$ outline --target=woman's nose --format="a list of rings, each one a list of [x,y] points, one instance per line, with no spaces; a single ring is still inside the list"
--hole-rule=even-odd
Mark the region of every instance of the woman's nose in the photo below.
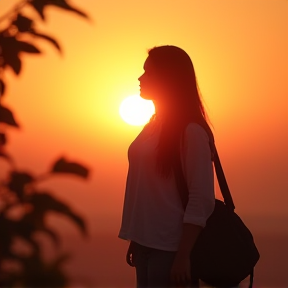
[[[138,78],[138,79],[140,82],[142,78],[144,74],[143,74]]]

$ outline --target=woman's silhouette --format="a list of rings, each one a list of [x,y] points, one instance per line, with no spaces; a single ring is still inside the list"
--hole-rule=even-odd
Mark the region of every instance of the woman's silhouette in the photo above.
[[[136,268],[137,287],[169,287],[190,283],[190,286],[197,285],[190,268],[190,253],[199,234],[205,225],[206,221],[213,211],[215,203],[212,159],[214,155],[210,145],[213,141],[213,135],[208,125],[206,115],[200,97],[192,61],[186,52],[176,46],[162,46],[151,49],[144,65],[144,74],[139,77],[141,98],[150,99],[154,102],[156,113],[130,146],[128,151],[129,165],[121,227],[119,237],[130,241],[127,256],[127,263]],[[189,190],[189,200],[185,211],[184,211],[177,187],[173,171],[177,159],[181,161],[184,174]]]

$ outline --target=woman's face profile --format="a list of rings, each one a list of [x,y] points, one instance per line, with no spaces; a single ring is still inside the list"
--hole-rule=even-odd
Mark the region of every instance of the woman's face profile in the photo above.
[[[155,65],[152,61],[150,57],[148,57],[145,62],[144,65],[144,72],[138,79],[140,83],[140,96],[144,99],[153,101],[159,99],[160,94],[164,94],[160,92],[164,88],[162,82],[163,84],[163,78],[157,69]]]

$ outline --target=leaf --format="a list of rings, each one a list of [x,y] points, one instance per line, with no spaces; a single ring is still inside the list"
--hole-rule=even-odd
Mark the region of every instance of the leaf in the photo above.
[[[11,24],[17,26],[19,32],[27,32],[32,28],[33,24],[33,20],[30,19],[20,14],[18,14],[17,19]]]
[[[0,124],[1,122],[11,126],[19,128],[19,124],[16,122],[12,112],[7,108],[3,106],[0,103]]]
[[[45,8],[48,6],[54,6],[73,12],[83,17],[88,18],[89,18],[87,14],[71,6],[64,0],[30,0],[27,4],[31,5],[45,22],[46,19],[44,13]]]
[[[11,163],[9,164],[13,164],[13,161],[11,157],[6,153],[2,151],[0,151],[0,157],[4,158],[9,162]]]
[[[35,31],[34,31],[30,32],[30,33],[36,36],[44,39],[50,42],[61,52],[62,52],[61,49],[61,48],[57,41],[51,37],[50,36],[38,33]]]
[[[20,198],[18,199],[23,199],[23,197],[25,193],[25,186],[28,184],[32,183],[34,180],[33,176],[27,173],[23,173],[15,171],[12,171],[10,175],[10,179],[8,183],[7,184],[8,189],[13,192]]]
[[[20,223],[21,227],[25,227],[21,230],[21,236],[26,239],[31,238],[32,234],[35,232],[42,232],[49,236],[52,241],[53,241],[55,246],[59,246],[60,242],[60,237],[51,229],[47,227],[46,226],[45,219],[46,213],[50,210],[46,208],[48,207],[43,207],[39,201],[35,201],[35,197],[33,197],[29,196],[25,198],[25,204],[29,204],[33,207],[32,211],[24,215],[19,223]],[[34,206],[37,205],[37,207]]]
[[[86,234],[86,226],[84,221],[83,218],[71,210],[71,208],[65,203],[57,199],[53,196],[46,192],[42,192],[44,193],[36,193],[32,194],[28,199],[27,197],[27,203],[31,204],[34,208],[33,213],[33,215],[31,211],[31,220],[36,218],[44,219],[45,215],[49,212],[56,212],[64,215],[72,220],[78,227],[82,232],[84,234]]]
[[[40,250],[40,246],[38,242],[33,238],[33,235],[37,230],[33,223],[26,220],[25,216],[19,221],[15,221],[15,232],[14,230],[15,236],[20,237],[24,240],[31,245],[34,251],[37,252]]]
[[[75,224],[76,224],[81,231],[82,231],[83,235],[87,235],[87,231],[85,222],[82,217],[78,215],[72,211],[70,210],[65,213],[67,217],[69,217],[74,223]],[[63,213],[62,211],[61,213]]]
[[[0,158],[3,158],[11,165],[12,169],[15,165],[15,164],[11,156],[5,151],[5,147],[3,146],[6,144],[2,145],[0,143]],[[6,139],[3,141],[7,141]]]
[[[60,237],[52,230],[46,227],[44,227],[40,230],[49,236],[54,243],[56,247],[59,246],[60,242]]]
[[[17,45],[17,41],[15,37],[9,37],[5,36],[5,33],[0,33],[1,52],[2,62],[1,66],[5,68],[7,65],[11,67],[15,73],[15,74],[19,75],[19,74],[21,70],[21,61],[18,55]]]
[[[0,146],[4,146],[7,142],[7,139],[5,134],[4,133],[0,133]]]
[[[87,179],[89,172],[87,168],[77,163],[73,162],[69,162],[64,158],[63,157],[56,161],[57,162],[53,165],[51,173],[64,173],[73,174]]]
[[[0,80],[0,99],[5,93],[5,84],[3,80],[1,78]]]
[[[30,53],[37,53],[37,54],[41,53],[40,50],[33,45],[29,43],[22,41],[17,40],[14,35],[13,37],[10,36],[6,36],[2,33],[0,33],[0,41],[1,45],[3,62],[2,67],[9,66],[12,68],[16,75],[19,75],[21,71],[21,60],[19,56],[19,53],[23,52]]]
[[[27,3],[27,4],[32,6],[36,11],[42,19],[43,20],[45,21],[44,8],[47,4],[46,2],[45,4],[45,0],[43,1],[36,0],[32,0]]]
[[[75,8],[70,5],[64,0],[51,0],[49,4],[54,5],[61,8],[75,13],[85,18],[89,18],[87,14]]]
[[[24,215],[20,221],[19,222],[21,229],[18,230],[22,232],[17,236],[21,236],[26,239],[27,239],[32,236],[35,232],[42,232],[49,236],[52,241],[53,241],[56,247],[60,244],[60,237],[51,229],[45,226],[45,213],[49,210],[41,209],[41,207],[40,207],[35,208],[34,206],[32,211]],[[33,200],[27,201],[27,199],[25,199],[25,204],[29,203],[29,204],[33,206],[36,204]]]
[[[33,45],[29,43],[21,41],[17,41],[18,49],[19,50],[24,52],[31,53],[41,53],[41,51]]]
[[[21,71],[22,65],[20,58],[17,56],[13,57],[15,58],[11,58],[9,62],[7,61],[6,63],[12,68],[16,75],[19,75]]]
[[[32,224],[28,222],[23,218],[19,221],[20,220],[17,221],[5,218],[4,215],[0,215],[0,219],[1,229],[6,232],[1,234],[4,234],[0,236],[0,254],[2,253],[7,256],[5,257],[9,257],[13,256],[13,251],[11,250],[12,240],[15,237],[20,237],[27,242],[33,247],[35,251],[39,251],[39,246],[36,241],[32,238],[32,234],[36,231],[35,230]]]

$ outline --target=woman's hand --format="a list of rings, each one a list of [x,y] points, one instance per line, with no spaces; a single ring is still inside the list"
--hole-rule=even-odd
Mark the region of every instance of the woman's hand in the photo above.
[[[191,282],[191,281],[190,259],[189,254],[185,254],[177,252],[171,270],[171,283],[177,287],[184,287]]]
[[[133,249],[134,251],[133,247],[134,245],[133,241],[130,241],[130,242],[126,255],[126,260],[127,264],[131,266],[131,267],[135,267],[135,265],[133,261],[133,251],[134,253]]]
[[[200,226],[188,223],[184,223],[183,226],[182,236],[180,240],[179,246],[172,266],[171,273],[171,279],[173,284],[179,287],[184,287],[191,282],[190,259],[190,255],[194,245],[199,235],[203,228]]]

